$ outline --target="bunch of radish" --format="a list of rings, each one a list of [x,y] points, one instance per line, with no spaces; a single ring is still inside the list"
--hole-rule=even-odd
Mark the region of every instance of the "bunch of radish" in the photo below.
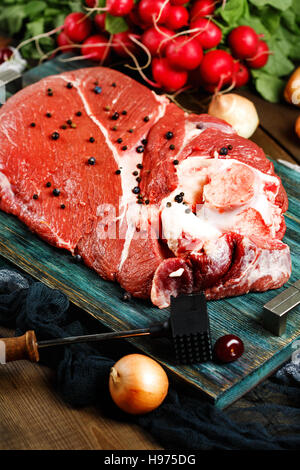
[[[239,26],[233,29],[227,37],[223,37],[222,31],[214,14],[219,2],[212,0],[140,0],[136,3],[132,0],[107,0],[99,4],[99,0],[84,0],[83,12],[70,13],[66,18],[62,30],[57,38],[58,47],[65,51],[80,51],[84,57],[108,65],[114,56],[118,56],[129,63],[133,61],[145,80],[152,85],[163,89],[168,92],[175,92],[188,86],[201,87],[212,93],[220,90],[225,87],[239,87],[245,85],[250,79],[250,69],[257,69],[266,65],[269,55],[268,44],[249,26]],[[125,18],[129,30],[110,35],[106,30],[106,15]],[[141,67],[140,64],[144,59],[147,55],[147,64]],[[153,78],[148,78],[148,74],[147,66]]]

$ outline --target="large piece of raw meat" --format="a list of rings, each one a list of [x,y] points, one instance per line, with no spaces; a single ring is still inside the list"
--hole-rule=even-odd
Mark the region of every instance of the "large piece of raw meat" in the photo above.
[[[105,279],[119,282],[124,289],[137,297],[150,298],[160,309],[169,305],[170,296],[204,290],[209,300],[280,287],[289,278],[291,269],[289,249],[281,240],[285,231],[284,213],[288,204],[286,194],[272,164],[256,144],[237,135],[229,124],[207,115],[187,114],[176,106],[125,75],[107,68],[95,67],[48,77],[16,94],[0,109],[0,208],[19,217],[33,231],[52,244],[80,255],[85,263]]]

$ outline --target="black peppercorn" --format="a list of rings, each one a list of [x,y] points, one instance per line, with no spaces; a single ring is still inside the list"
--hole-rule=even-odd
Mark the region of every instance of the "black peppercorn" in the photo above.
[[[228,147],[228,150],[232,150],[233,148],[233,146],[232,145],[228,145],[227,149]]]
[[[94,93],[97,94],[101,94],[102,90],[103,89],[99,86],[96,86],[94,89]]]
[[[79,110],[77,113],[76,111],[76,116],[79,116],[79,118],[82,114],[81,110],[80,112]]]
[[[126,302],[131,300],[132,298],[131,294],[129,292],[125,292],[123,295],[122,300]]]
[[[90,137],[89,142],[94,143],[95,141],[96,140],[92,137]]]
[[[97,160],[93,157],[90,157],[88,160],[88,164],[91,165],[95,165],[96,161]]]
[[[142,169],[143,167],[143,165],[139,163],[139,164],[136,165],[136,166],[138,169]]]
[[[178,160],[174,160],[173,163],[174,165],[178,165],[179,163],[179,161]]]
[[[180,195],[176,195],[174,199],[177,203],[182,203],[183,201],[183,197]]]
[[[141,177],[137,177],[136,180],[138,183],[141,181]]]
[[[53,132],[51,136],[52,140],[58,140],[59,138],[59,133],[57,132]]]
[[[127,150],[127,146],[125,145],[123,146],[122,147],[121,149],[124,151]]]
[[[60,190],[56,188],[54,189],[53,190],[53,195],[57,197],[60,195]]]
[[[227,155],[228,153],[228,148],[226,147],[222,147],[219,152],[220,155]]]
[[[47,114],[46,112],[46,117],[51,118],[52,114],[48,112]]]
[[[111,85],[112,87],[116,87],[117,86],[115,82],[114,81]]]
[[[145,116],[143,120],[145,121],[143,122],[148,122],[150,120],[149,116]]]
[[[36,194],[34,194],[33,197],[34,200],[37,200],[38,199],[38,195]]]
[[[36,125],[33,121],[30,125],[31,127],[35,127]]]
[[[122,143],[123,142],[122,138],[118,138],[117,141],[117,143]]]
[[[138,176],[138,171],[133,171],[132,175],[133,173],[133,176]]]
[[[140,189],[137,185],[137,187],[134,187],[132,191],[134,194],[139,194],[140,193]]]
[[[145,201],[146,206],[147,205],[151,202],[147,199]]]
[[[123,115],[127,115],[127,111],[125,110],[123,110],[121,114]]]
[[[175,149],[175,145],[173,144],[172,143],[169,147],[170,150],[174,150]]]
[[[65,209],[65,204],[61,204],[60,208],[63,209]]]
[[[47,188],[51,187],[51,182],[47,182],[46,185],[46,187],[49,187]]]
[[[143,146],[139,146],[136,148],[136,152],[139,153],[143,153],[144,151],[144,147]]]
[[[147,141],[148,143],[147,139],[142,139],[141,143],[144,145],[147,145]]]
[[[165,138],[168,140],[172,139],[174,135],[173,134],[171,131],[169,131],[165,134]]]
[[[120,173],[121,175],[121,170],[119,169],[115,171],[115,174],[119,175]]]
[[[117,112],[115,112],[111,117],[112,120],[118,120],[119,117],[119,113]]]
[[[68,89],[72,89],[73,88],[73,84],[70,82],[69,83],[68,82],[66,86]]]

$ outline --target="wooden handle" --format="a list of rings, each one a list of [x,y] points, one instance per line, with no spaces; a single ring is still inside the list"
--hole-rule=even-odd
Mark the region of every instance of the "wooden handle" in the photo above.
[[[23,336],[18,337],[4,338],[0,338],[0,363],[5,364],[6,362],[10,362],[20,360],[29,360],[33,362],[38,362],[39,360],[38,346],[35,334],[33,330],[31,330],[26,332]]]

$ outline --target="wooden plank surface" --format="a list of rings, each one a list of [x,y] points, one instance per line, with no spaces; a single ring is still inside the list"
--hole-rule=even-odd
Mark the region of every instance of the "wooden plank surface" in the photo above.
[[[140,450],[161,449],[160,445],[137,425],[111,419],[103,414],[98,408],[92,406],[76,409],[67,405],[58,394],[55,389],[54,372],[45,366],[33,364],[25,360],[0,366],[0,450]],[[12,336],[12,331],[0,327],[0,336],[5,337]]]

